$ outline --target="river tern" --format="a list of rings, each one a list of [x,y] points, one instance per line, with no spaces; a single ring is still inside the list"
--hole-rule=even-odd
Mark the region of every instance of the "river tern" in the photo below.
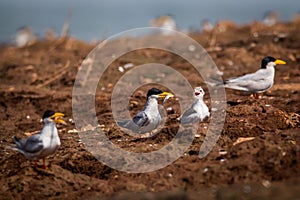
[[[117,121],[117,124],[121,127],[129,130],[134,133],[139,134],[150,133],[150,135],[153,130],[157,129],[160,124],[161,124],[162,120],[158,107],[158,99],[159,99],[167,98],[175,96],[173,94],[168,92],[164,92],[156,88],[151,88],[147,93],[147,101],[145,106],[142,111],[139,112],[130,120]]]
[[[244,75],[244,76],[229,79],[223,82],[225,87],[237,90],[244,91],[248,93],[253,93],[254,96],[257,100],[258,96],[258,93],[261,93],[266,91],[272,87],[274,83],[275,68],[273,68],[277,65],[282,65],[286,64],[286,62],[278,59],[276,59],[270,56],[268,56],[261,60],[261,69],[253,73]]]
[[[210,114],[209,110],[207,106],[203,100],[205,93],[202,87],[197,87],[194,89],[194,93],[193,95],[195,100],[189,109],[185,111],[179,119],[179,120],[181,124],[185,124],[196,123],[201,122],[208,118],[209,118]]]
[[[43,168],[48,169],[45,163],[45,158],[50,155],[55,154],[57,150],[61,144],[60,140],[56,126],[56,123],[60,123],[65,124],[65,121],[61,119],[64,115],[63,113],[55,112],[50,110],[46,110],[43,116],[43,120],[44,126],[42,130],[38,133],[27,138],[19,139],[15,135],[13,138],[15,142],[15,146],[11,148],[23,154],[27,159],[35,160],[35,168],[39,168],[37,164],[37,160],[43,159]]]

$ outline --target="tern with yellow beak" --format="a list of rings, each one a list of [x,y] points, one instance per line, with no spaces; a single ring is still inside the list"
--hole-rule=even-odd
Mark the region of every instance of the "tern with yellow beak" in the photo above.
[[[268,56],[261,60],[261,69],[260,69],[254,73],[248,74],[245,75],[237,78],[232,78],[225,81],[224,82],[225,87],[246,92],[253,93],[253,95],[257,100],[258,96],[258,93],[261,93],[266,91],[272,87],[274,83],[275,68],[273,68],[277,65],[282,65],[286,64],[286,62],[281,60],[279,60],[269,56]]]
[[[56,123],[60,123],[65,124],[65,121],[61,119],[64,115],[63,113],[55,112],[50,110],[46,110],[43,116],[43,121],[44,125],[43,129],[39,133],[24,139],[18,139],[15,135],[13,138],[15,142],[15,146],[11,149],[18,151],[24,155],[28,159],[35,160],[35,167],[37,167],[37,160],[43,159],[43,169],[49,169],[45,164],[45,158],[50,155],[55,154],[57,150],[61,144],[60,140],[56,126]]]
[[[134,133],[140,134],[149,133],[157,128],[160,124],[162,120],[158,107],[158,99],[163,98],[169,97],[173,97],[174,95],[168,92],[164,92],[156,88],[151,88],[147,93],[147,101],[145,106],[143,110],[139,112],[130,120],[126,120],[117,122],[118,125],[133,132]]]

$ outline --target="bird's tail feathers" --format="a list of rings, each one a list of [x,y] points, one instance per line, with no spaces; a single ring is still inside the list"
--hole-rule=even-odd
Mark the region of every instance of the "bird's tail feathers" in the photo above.
[[[15,143],[16,144],[11,144],[7,146],[7,149],[10,149],[15,151],[19,151],[20,150],[17,144]]]
[[[217,86],[221,86],[227,83],[225,82],[227,81],[220,80],[219,78],[211,77],[209,79],[204,82],[210,86],[214,87]]]
[[[131,121],[129,120],[116,120],[116,122],[119,126],[123,127],[127,127],[125,126]]]
[[[19,148],[21,148],[22,144],[20,140],[20,139],[15,136],[13,136],[14,141],[16,145],[12,147],[15,149],[15,150]]]

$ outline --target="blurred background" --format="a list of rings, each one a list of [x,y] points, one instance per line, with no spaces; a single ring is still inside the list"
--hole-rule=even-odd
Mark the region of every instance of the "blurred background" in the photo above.
[[[6,42],[11,40],[20,28],[27,26],[31,27],[33,32],[41,39],[49,29],[56,34],[60,35],[62,31],[65,21],[69,18],[69,34],[74,37],[86,41],[99,40],[122,31],[133,28],[149,26],[151,19],[156,18],[162,15],[170,15],[176,22],[176,27],[182,31],[201,31],[201,25],[204,20],[214,24],[220,20],[230,20],[234,21],[238,24],[248,23],[254,20],[263,20],[267,13],[271,11],[277,13],[281,21],[287,21],[300,11],[300,1],[296,0],[254,0],[250,1],[242,0],[239,1],[235,0],[187,0],[183,1],[165,0],[156,1],[134,0],[124,0],[120,1],[112,0],[91,0],[87,1],[79,0],[53,0],[49,1],[31,0],[2,0],[0,3],[0,42]]]

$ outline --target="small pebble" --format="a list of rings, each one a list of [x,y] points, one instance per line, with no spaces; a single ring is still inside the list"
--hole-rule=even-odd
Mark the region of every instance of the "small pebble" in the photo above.
[[[263,186],[267,188],[270,188],[271,186],[271,182],[267,180],[263,180],[262,183]]]
[[[220,151],[219,149],[219,154],[222,155],[226,155],[227,153],[227,151],[222,149]]]
[[[70,129],[72,130],[68,130],[67,133],[78,133],[78,130],[74,129]]]
[[[132,63],[128,63],[124,65],[124,69],[127,69],[133,67],[135,65]]]
[[[193,45],[189,45],[188,48],[189,51],[194,52],[196,49],[197,48]]]
[[[233,63],[230,59],[228,62],[228,65],[232,66],[233,64]]]
[[[214,107],[212,107],[211,110],[213,111],[217,111],[218,109]]]
[[[257,38],[258,36],[259,38],[259,34],[256,32],[254,32],[253,35],[253,37]]]
[[[170,111],[174,110],[173,109],[172,107],[169,107],[165,110]]]
[[[121,66],[119,66],[118,69],[122,74],[124,72],[124,68]]]
[[[207,167],[203,169],[203,173],[207,173],[209,170]]]

